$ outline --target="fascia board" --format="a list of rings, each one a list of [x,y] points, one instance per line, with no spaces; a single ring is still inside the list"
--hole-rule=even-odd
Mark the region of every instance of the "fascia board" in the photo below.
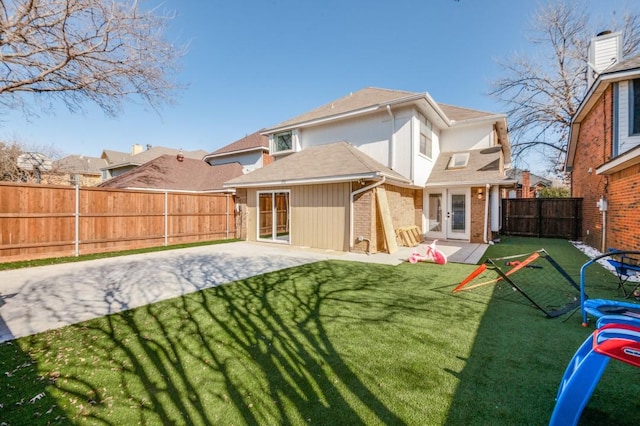
[[[456,181],[440,183],[434,183],[432,184],[428,183],[424,186],[427,188],[455,187],[464,186],[472,186],[483,185],[487,184],[492,185],[508,186],[516,184],[518,180],[512,180],[502,179],[504,180],[472,181]]]
[[[385,176],[387,181],[395,181],[407,185],[412,183],[408,180],[400,180],[394,176],[390,176],[384,173],[376,172],[370,173],[348,175],[319,178],[290,179],[254,182],[249,182],[238,184],[230,184],[224,183],[223,188],[240,188],[261,186],[276,186],[295,185],[312,184],[337,183],[360,180],[361,179],[376,179]]]
[[[412,103],[424,99],[436,112],[445,123],[450,126],[452,122],[444,113],[435,101],[430,97],[428,93],[421,93],[400,98],[387,102],[338,114],[292,124],[285,126],[277,127],[266,129],[260,134],[264,135],[268,135],[297,128],[312,126],[336,120],[354,117],[372,112],[379,111],[388,106],[395,106]]]
[[[634,165],[640,163],[640,147],[631,150],[619,156],[596,168],[596,175],[606,175],[611,174],[623,169]]]
[[[246,149],[231,151],[226,152],[217,154],[208,154],[203,157],[203,161],[207,161],[208,159],[217,158],[242,154],[254,151],[268,151],[268,147],[259,146],[261,147],[246,148]]]

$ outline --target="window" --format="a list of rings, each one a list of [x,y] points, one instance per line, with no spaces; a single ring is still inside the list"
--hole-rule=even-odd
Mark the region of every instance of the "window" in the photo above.
[[[432,158],[432,126],[431,122],[427,120],[424,116],[420,115],[420,145],[419,152],[423,155],[427,156],[428,158]]]
[[[630,90],[630,103],[629,107],[630,125],[630,135],[640,135],[640,79],[635,79],[631,81]]]
[[[453,154],[449,163],[448,168],[461,168],[466,167],[469,159],[469,154],[468,152],[466,153],[459,153]]]
[[[278,133],[273,136],[273,144],[275,152],[288,151],[292,150],[293,147],[292,142],[292,132],[290,131]]]

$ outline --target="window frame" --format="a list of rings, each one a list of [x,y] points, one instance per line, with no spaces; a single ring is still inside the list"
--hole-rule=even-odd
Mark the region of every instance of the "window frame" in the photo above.
[[[434,158],[433,157],[433,127],[431,122],[427,118],[420,114],[419,117],[420,126],[419,147],[418,152],[422,155],[430,159]],[[424,151],[423,148],[423,137],[424,139]]]
[[[467,167],[470,156],[470,152],[464,152],[462,153],[455,153],[452,155],[447,168],[450,169],[459,169]],[[464,164],[460,164],[461,161]]]
[[[629,136],[640,136],[640,78],[629,80]]]
[[[287,131],[284,131],[273,134],[272,138],[273,152],[277,154],[278,153],[289,152],[293,151],[294,137],[292,129]],[[278,142],[280,137],[288,134],[289,138],[289,143],[287,149],[279,149],[279,144]]]

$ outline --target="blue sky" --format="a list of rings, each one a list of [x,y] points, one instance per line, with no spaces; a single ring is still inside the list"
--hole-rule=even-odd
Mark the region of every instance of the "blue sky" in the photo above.
[[[70,114],[61,105],[53,115],[42,114],[28,121],[15,111],[0,116],[0,138],[18,141],[29,146],[53,146],[62,153],[99,156],[103,149],[129,151],[132,144],[163,146],[190,150],[201,149],[210,152],[264,127],[268,127],[367,86],[429,93],[438,102],[487,111],[502,112],[505,108],[487,95],[490,82],[501,75],[495,61],[530,48],[525,33],[540,2],[536,0],[240,0],[147,0],[142,2],[144,8],[159,5],[161,9],[176,12],[167,37],[179,43],[189,43],[189,50],[183,61],[179,79],[189,87],[177,95],[177,103],[157,112],[136,104],[128,104],[119,119],[108,118],[96,107],[88,104],[85,114]],[[603,26],[624,9],[640,7],[637,0],[571,0],[585,4],[595,21]]]

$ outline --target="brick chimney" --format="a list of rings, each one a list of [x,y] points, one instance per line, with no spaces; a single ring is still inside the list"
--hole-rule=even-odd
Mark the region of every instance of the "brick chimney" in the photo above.
[[[522,170],[522,193],[521,197],[524,198],[532,198],[530,179],[530,171],[526,170]]]

